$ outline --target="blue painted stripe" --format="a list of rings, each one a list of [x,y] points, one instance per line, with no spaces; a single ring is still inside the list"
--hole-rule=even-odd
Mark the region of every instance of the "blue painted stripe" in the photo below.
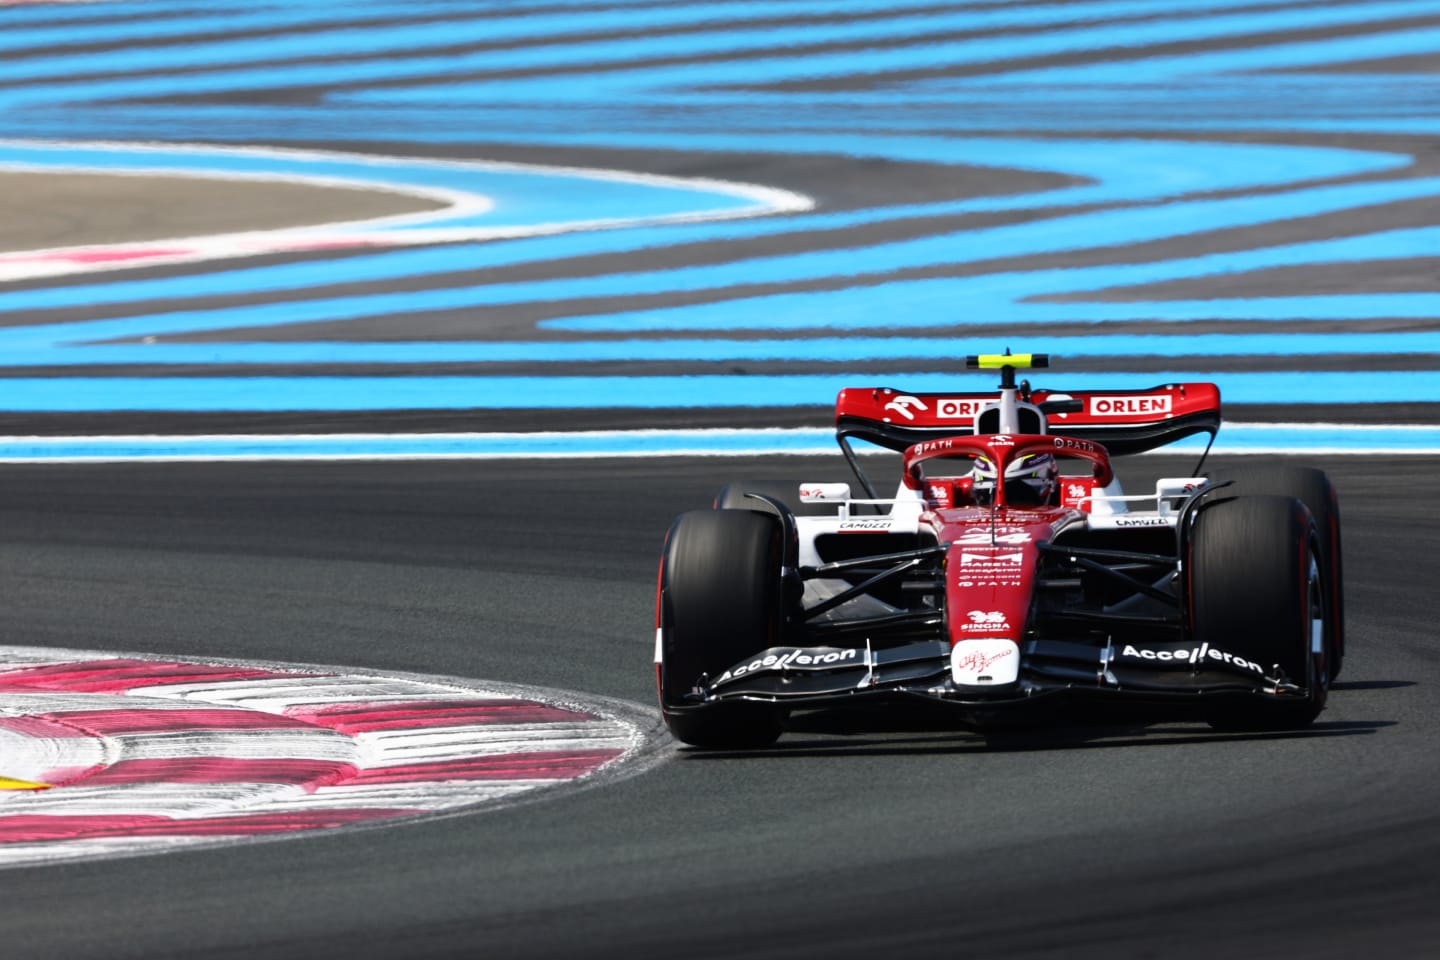
[[[1260,70],[1281,70],[1431,53],[1440,45],[1440,29],[1411,28],[1394,32],[1374,32],[1303,42],[1280,43],[1215,51],[1203,51],[1174,56],[1153,56],[1137,61],[1077,65],[1019,71],[993,73],[976,82],[982,85],[999,84],[1017,92],[1020,85],[1030,85],[1172,83],[1186,76]],[[1422,2],[1411,8],[1411,15],[1434,15],[1437,11],[1435,4]],[[1402,13],[1383,14],[1372,19],[1363,16],[1365,9],[1355,9],[1361,16],[1348,21],[1353,23],[1378,22],[1390,16],[1406,16]]]
[[[977,337],[884,337],[860,336],[795,339],[640,339],[562,342],[552,341],[350,343],[132,344],[69,346],[59,351],[14,349],[0,361],[4,366],[102,365],[321,364],[524,363],[559,364],[630,361],[663,362],[853,362],[961,356],[983,350]],[[1065,357],[1321,356],[1440,355],[1440,331],[1389,332],[1086,336],[1024,336],[1025,349]],[[1001,339],[988,334],[983,342],[999,344]]]
[[[1014,326],[1038,323],[1237,321],[1350,321],[1358,323],[1375,319],[1432,319],[1440,315],[1440,294],[1423,293],[1368,294],[1175,301],[1072,303],[1019,303],[994,295],[994,284],[944,280],[888,284],[805,295],[785,294],[676,308],[541,321],[541,327],[578,332],[706,331],[761,330],[844,330]]]
[[[53,45],[110,44],[246,30],[279,31],[312,25],[323,25],[336,20],[336,9],[328,4],[203,3],[181,17],[175,3],[167,3],[161,14],[152,0],[138,10],[149,15],[143,19],[127,19],[114,3],[98,9],[88,4],[75,4],[70,11],[92,13],[86,18],[76,17],[60,25],[52,14],[37,21],[43,25],[23,27],[16,24],[14,6],[5,9],[6,29],[0,33],[0,51],[20,51]],[[362,24],[373,20],[454,13],[455,5],[451,0],[410,0],[404,4],[364,5],[350,0],[344,7],[344,21]],[[110,54],[86,54],[94,59],[51,57],[43,62],[48,64],[65,59],[76,72],[94,72],[103,68],[85,64],[105,64],[104,69],[113,69]],[[143,64],[142,55],[156,56],[160,48],[145,48],[143,54],[137,50],[127,62]],[[64,75],[36,64],[29,67],[29,76]],[[482,5],[469,2],[466,12],[475,12]],[[60,12],[61,8],[51,4],[50,11]],[[133,6],[127,15],[133,18],[136,12]]]
[[[846,373],[789,376],[519,377],[320,377],[188,378],[13,378],[0,381],[0,410],[15,412],[150,411],[350,411],[410,409],[617,409],[786,407],[828,404],[841,388],[860,386],[893,386],[915,391],[961,390],[965,379],[953,373],[916,373],[885,375]],[[1440,403],[1440,371],[1230,373],[1182,372],[1136,373],[1088,373],[1074,377],[1069,388],[1060,377],[1051,388],[1098,389],[1144,388],[1171,381],[1217,382],[1227,403],[1261,404],[1356,403]]]
[[[141,459],[191,460],[240,459],[271,460],[318,459],[413,459],[424,458],[648,456],[726,456],[764,454],[820,455],[837,453],[833,431],[818,429],[571,432],[532,434],[357,435],[142,437],[0,437],[0,462]],[[1382,452],[1440,456],[1440,427],[1417,425],[1382,425],[1355,427],[1331,424],[1227,424],[1212,449],[1215,454],[1264,452],[1360,454]],[[1195,452],[1204,448],[1205,437],[1191,437],[1156,452]]]

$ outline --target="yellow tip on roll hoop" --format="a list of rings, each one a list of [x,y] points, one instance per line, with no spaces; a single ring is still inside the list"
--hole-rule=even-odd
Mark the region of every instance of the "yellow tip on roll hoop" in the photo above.
[[[1017,368],[1029,368],[1033,366],[1033,354],[1023,354],[1006,355],[999,354],[985,354],[975,356],[972,366],[978,369],[999,369],[1006,366]]]

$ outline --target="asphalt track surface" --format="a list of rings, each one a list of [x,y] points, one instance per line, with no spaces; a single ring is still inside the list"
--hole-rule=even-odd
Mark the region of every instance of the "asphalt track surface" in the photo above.
[[[1440,667],[1432,638],[1440,520],[1416,502],[1438,465],[1422,458],[1340,458],[1327,465],[1341,490],[1346,541],[1349,658],[1326,711],[1310,731],[1284,736],[1220,735],[1189,719],[1084,713],[1051,728],[990,736],[862,715],[797,719],[774,751],[710,755],[666,746],[673,758],[640,777],[546,802],[410,825],[138,858],[26,869],[6,874],[0,921],[10,951],[55,957],[736,956],[858,956],[925,950],[985,956],[1353,956],[1383,941],[1388,956],[1427,957],[1436,941],[1440,822],[1432,792],[1440,767],[1433,745]],[[768,460],[45,466],[10,468],[0,476],[4,634],[15,641],[319,662],[521,681],[646,702],[651,696],[649,627],[658,544],[672,515],[704,504],[726,477],[838,479],[839,459]],[[1151,456],[1132,460],[1130,477],[1186,472],[1191,464]]]

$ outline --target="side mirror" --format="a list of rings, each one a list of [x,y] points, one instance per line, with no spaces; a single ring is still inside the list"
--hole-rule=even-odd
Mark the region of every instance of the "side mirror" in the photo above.
[[[799,502],[806,503],[847,501],[852,497],[849,483],[840,482],[838,483],[800,483],[799,488]]]

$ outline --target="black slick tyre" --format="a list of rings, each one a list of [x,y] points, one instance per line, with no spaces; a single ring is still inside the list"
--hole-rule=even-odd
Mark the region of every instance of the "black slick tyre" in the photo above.
[[[1260,462],[1234,466],[1223,471],[1216,478],[1217,482],[1229,482],[1226,493],[1240,496],[1273,495],[1294,497],[1305,504],[1314,519],[1318,535],[1319,561],[1326,583],[1330,614],[1327,620],[1327,646],[1329,673],[1332,680],[1339,676],[1345,655],[1343,568],[1339,503],[1334,485],[1322,470],[1289,464]]]
[[[1191,625],[1195,640],[1250,662],[1257,680],[1279,673],[1305,690],[1305,696],[1280,697],[1262,694],[1224,699],[1210,722],[1219,729],[1295,729],[1310,724],[1324,707],[1329,681],[1324,637],[1330,608],[1319,563],[1319,543],[1315,524],[1304,504],[1294,497],[1246,496],[1212,503],[1197,515],[1189,541],[1188,560]]]
[[[782,532],[778,517],[757,511],[727,509],[689,512],[678,517],[668,533],[661,566],[657,615],[660,634],[659,684],[662,713],[673,736],[690,745],[715,748],[751,748],[772,744],[781,733],[783,709],[770,703],[730,702],[696,706],[689,696],[702,676],[714,677],[757,652],[782,643]]]

